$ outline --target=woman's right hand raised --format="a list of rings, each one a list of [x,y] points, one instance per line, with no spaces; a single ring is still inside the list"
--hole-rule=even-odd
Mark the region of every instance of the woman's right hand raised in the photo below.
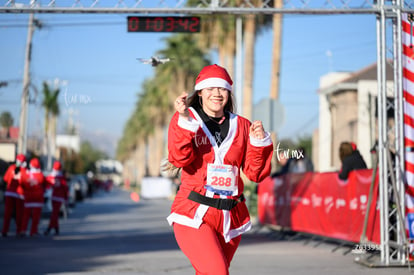
[[[176,98],[174,105],[175,108],[178,113],[182,116],[186,118],[189,118],[189,112],[187,102],[187,98],[188,94],[185,92],[183,92],[180,96]]]

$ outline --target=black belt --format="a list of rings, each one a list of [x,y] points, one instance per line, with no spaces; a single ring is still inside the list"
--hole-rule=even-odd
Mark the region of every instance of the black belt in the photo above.
[[[238,203],[245,201],[245,197],[242,193],[237,199],[231,199],[211,198],[207,197],[200,194],[192,190],[188,197],[190,200],[206,205],[222,210],[230,210],[235,207]]]

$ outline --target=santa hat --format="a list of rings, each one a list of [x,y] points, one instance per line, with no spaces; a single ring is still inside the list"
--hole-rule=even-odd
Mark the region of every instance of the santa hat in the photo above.
[[[60,171],[62,167],[61,163],[59,161],[55,161],[53,165],[53,170]]]
[[[352,147],[353,151],[357,150],[357,146],[356,143],[352,142],[350,142],[350,143]]]
[[[37,158],[33,158],[30,162],[30,164],[31,168],[38,169],[40,169],[40,163],[38,159]]]
[[[21,163],[25,162],[26,160],[26,158],[24,154],[18,154],[16,158],[16,160],[20,162]]]
[[[196,79],[195,90],[201,90],[205,88],[216,87],[224,88],[232,92],[232,86],[233,82],[231,78],[225,68],[221,67],[215,64],[213,65],[209,65],[204,67],[199,74]]]
[[[25,167],[26,165],[26,158],[24,154],[18,154],[16,158],[16,165],[19,166]]]

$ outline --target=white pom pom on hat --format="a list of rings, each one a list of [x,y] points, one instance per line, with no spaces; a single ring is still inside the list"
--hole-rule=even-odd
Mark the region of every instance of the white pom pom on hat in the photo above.
[[[226,69],[216,64],[210,65],[204,67],[199,74],[196,79],[195,90],[201,90],[205,88],[216,87],[224,88],[232,92],[232,86],[233,82]]]

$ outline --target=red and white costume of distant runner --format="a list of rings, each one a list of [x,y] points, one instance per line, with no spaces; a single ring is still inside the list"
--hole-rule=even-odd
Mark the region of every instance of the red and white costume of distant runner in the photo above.
[[[30,235],[33,236],[38,234],[38,226],[39,222],[40,222],[44,199],[44,192],[46,185],[45,178],[41,170],[40,163],[37,158],[33,158],[30,162],[30,170],[25,174],[26,179],[23,183],[22,186],[24,190],[24,208],[23,219],[22,223],[21,234],[25,234],[27,229],[30,218],[32,219],[31,226]]]

